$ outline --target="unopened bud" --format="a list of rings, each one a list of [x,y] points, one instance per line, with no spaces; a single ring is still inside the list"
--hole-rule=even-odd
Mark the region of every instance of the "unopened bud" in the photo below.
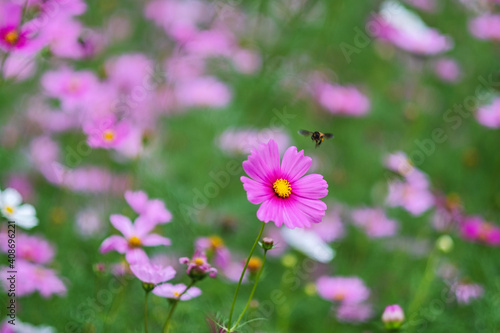
[[[142,285],[143,288],[147,293],[151,291],[155,288],[155,284],[153,283],[149,283],[143,282]]]
[[[260,244],[263,249],[267,251],[267,250],[271,250],[274,246],[274,240],[272,238],[268,237],[264,237],[262,240],[262,242]]]
[[[382,316],[382,320],[384,324],[386,329],[391,330],[396,330],[400,329],[403,323],[405,318],[404,313],[401,307],[397,304],[393,305],[390,305],[386,307],[384,311]]]
[[[453,248],[453,239],[448,235],[443,235],[439,237],[436,242],[436,245],[438,249],[445,253],[449,253]]]

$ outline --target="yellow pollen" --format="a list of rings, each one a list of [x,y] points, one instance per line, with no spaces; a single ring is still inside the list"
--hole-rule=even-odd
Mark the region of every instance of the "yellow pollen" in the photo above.
[[[204,264],[205,262],[203,258],[197,257],[196,259],[195,257],[194,263],[198,266],[200,266]]]
[[[113,141],[115,137],[115,132],[112,130],[108,130],[110,129],[103,131],[103,139],[108,142]]]
[[[16,30],[12,30],[5,35],[5,39],[9,44],[14,45],[15,45],[18,40],[19,36],[18,32]]]
[[[333,296],[333,300],[336,301],[343,301],[345,298],[345,294],[341,293],[337,293],[339,294],[336,294]]]
[[[256,257],[251,257],[251,258],[248,264],[248,269],[251,273],[255,273],[259,270],[262,265],[262,261],[260,258]]]
[[[291,186],[289,182],[287,180],[280,178],[274,182],[273,187],[274,192],[280,197],[283,198],[288,198],[291,193]]]
[[[10,206],[6,206],[5,209],[9,214],[13,214],[14,212],[14,208]]]
[[[209,237],[209,238],[211,242],[211,245],[213,249],[216,249],[224,245],[224,243],[222,239],[218,236],[213,236]]]
[[[134,236],[132,237],[128,240],[128,242],[130,247],[140,247],[141,245],[141,241],[138,237]]]
[[[173,293],[175,297],[179,297],[180,295],[180,293],[178,292],[173,292]]]

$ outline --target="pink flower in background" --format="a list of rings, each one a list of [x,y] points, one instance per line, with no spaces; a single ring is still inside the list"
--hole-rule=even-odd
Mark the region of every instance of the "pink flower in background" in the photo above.
[[[123,236],[113,235],[104,240],[100,248],[101,253],[105,253],[113,250],[126,255],[125,256],[129,264],[139,263],[144,260],[147,260],[147,256],[145,252],[142,248],[144,246],[157,246],[162,245],[167,246],[171,243],[169,239],[159,235],[150,232],[155,228],[156,224],[152,223],[146,218],[139,216],[132,225],[130,219],[122,215],[115,214],[110,216],[110,220],[112,225],[123,234]]]
[[[29,178],[29,176],[21,173],[17,174],[18,173],[11,173],[6,184],[6,188],[12,188],[19,192],[22,197],[25,200],[29,202],[33,200],[34,196],[34,189],[32,184]]]
[[[8,56],[4,64],[3,73],[1,73],[5,78],[12,79],[16,81],[23,81],[31,77],[35,74],[36,68],[36,60],[34,55],[26,55],[18,53],[13,53]]]
[[[410,160],[404,152],[399,151],[392,154],[388,154],[384,159],[384,164],[386,168],[399,174],[405,177],[413,173],[416,169]]]
[[[453,46],[453,40],[448,36],[440,34],[437,30],[427,27],[423,21],[414,13],[406,9],[400,4],[394,1],[386,1],[382,3],[379,15],[373,16],[369,23],[372,27],[375,37],[385,40],[406,51],[417,54],[428,55],[435,55],[450,50]]]
[[[387,237],[394,236],[397,232],[398,226],[397,222],[388,218],[387,217],[384,210],[379,208],[360,208],[352,211],[353,224],[360,228],[364,230],[367,235],[372,238]]]
[[[469,25],[469,29],[472,35],[479,39],[492,40],[500,41],[500,14],[492,14],[486,13],[470,21]]]
[[[373,315],[373,310],[372,306],[368,304],[358,303],[342,303],[336,310],[336,315],[337,319],[341,322],[356,323],[360,323],[368,321]]]
[[[221,268],[225,268],[229,264],[231,259],[231,255],[229,249],[225,245],[222,239],[218,235],[214,235],[209,237],[201,237],[196,239],[195,243],[195,247],[196,251],[202,251],[207,253],[208,257],[214,262],[215,266]]]
[[[465,240],[484,243],[488,245],[495,246],[500,245],[500,227],[490,223],[484,221],[481,217],[477,216],[471,216],[469,217],[465,217],[461,222],[460,229],[461,235]]]
[[[28,235],[23,233],[18,233],[15,238],[16,252],[16,259],[21,259],[38,264],[47,264],[51,262],[54,257],[54,248],[48,241],[41,237]],[[8,253],[9,247],[7,230],[3,230],[0,236],[3,241],[1,245],[1,250],[6,253]]]
[[[235,42],[232,35],[229,31],[220,29],[216,30],[206,30],[200,31],[193,36],[185,45],[186,50],[190,53],[203,57],[214,57],[221,56],[230,57],[230,56],[235,48]]]
[[[67,17],[81,15],[86,11],[87,7],[86,3],[82,0],[63,0],[65,1],[57,0],[29,0],[29,6],[32,6],[40,10],[42,18],[46,20],[49,17],[53,19],[58,19],[62,17]],[[58,9],[54,12],[54,7]]]
[[[87,142],[91,148],[100,148],[109,149],[118,147],[127,136],[129,134],[131,125],[126,121],[116,121],[113,116],[102,118],[91,123],[86,124],[83,129],[88,136]]]
[[[158,286],[153,289],[153,293],[158,296],[167,298],[172,299],[179,299],[185,301],[197,297],[201,295],[201,290],[196,287],[191,287],[188,291],[184,293],[187,287],[186,285],[182,284],[176,284],[176,285],[165,283],[167,284],[162,284]]]
[[[82,58],[84,54],[80,38],[83,30],[83,27],[81,23],[69,17],[61,17],[63,18],[51,19],[45,24],[43,24],[37,35],[35,42],[38,44],[48,47],[55,56],[63,58],[78,59]]]
[[[214,268],[208,263],[206,254],[202,250],[197,250],[194,254],[192,259],[185,257],[180,258],[179,261],[180,264],[184,264],[188,266],[186,273],[194,280],[199,280],[203,279],[207,275],[213,278],[217,277],[217,269]]]
[[[142,191],[125,191],[125,198],[127,202],[132,208],[135,212],[148,219],[151,223],[156,224],[161,224],[170,222],[172,218],[172,214],[166,209],[164,202],[158,199],[149,199],[146,193]]]
[[[316,282],[316,286],[319,296],[326,300],[330,301],[339,302],[343,304],[354,304],[361,303],[368,299],[370,291],[359,277],[335,277],[321,276]]]
[[[231,58],[233,65],[238,72],[245,74],[251,74],[256,72],[261,67],[262,61],[260,55],[256,52],[251,50],[243,49],[237,49],[231,54]]]
[[[154,69],[152,61],[142,54],[138,53],[134,53],[132,54],[125,54],[107,61],[105,65],[105,68],[107,76],[107,81],[118,88],[122,92],[128,94],[132,93],[134,89],[144,88],[145,89],[151,89],[152,76],[154,73]]]
[[[435,213],[432,219],[432,223],[433,227],[437,230],[442,231],[448,230],[457,225],[463,218],[463,207],[460,199],[457,194],[452,194],[445,196],[441,194],[435,194],[435,202],[436,208]]]
[[[104,228],[100,214],[96,211],[95,207],[91,207],[80,211],[76,215],[76,228],[79,234],[85,238],[92,237],[102,234]]]
[[[130,268],[134,275],[140,280],[145,283],[149,283],[156,284],[160,283],[165,282],[175,277],[176,271],[170,266],[163,267],[163,266],[152,264],[148,261],[144,261],[146,262],[137,263],[130,266]]]
[[[261,204],[257,212],[258,219],[265,222],[273,221],[278,227],[283,224],[290,229],[297,228],[310,227],[312,223],[319,223],[325,214],[326,204],[320,200],[328,194],[328,185],[321,174],[313,174],[304,176],[310,167],[312,159],[304,155],[303,151],[298,152],[296,147],[289,147],[284,155],[281,166],[277,143],[271,139],[267,144],[260,144],[258,148],[254,148],[247,160],[243,162],[243,168],[250,178],[242,175],[241,179],[249,201],[254,204]]]
[[[466,283],[458,282],[451,287],[454,292],[458,303],[464,305],[469,304],[475,299],[481,298],[484,294],[484,289],[481,285],[473,283]]]
[[[444,81],[448,82],[453,83],[459,82],[462,76],[462,72],[458,62],[453,59],[449,58],[439,58],[434,64],[434,70],[437,76]]]
[[[500,128],[500,98],[495,98],[490,104],[482,106],[483,107],[478,108],[477,112],[476,112],[475,116],[478,122],[483,125],[490,128]]]
[[[89,96],[91,96],[93,90],[96,89],[99,83],[97,78],[93,72],[89,71],[74,71],[68,68],[62,68],[57,70],[45,72],[41,79],[41,83],[48,96],[60,99],[63,109],[72,109],[78,106],[82,107]]]
[[[391,207],[397,207],[399,206],[403,208],[413,215],[418,216],[422,214],[433,206],[435,201],[434,197],[428,187],[428,182],[408,182],[394,181],[389,184],[389,192],[385,202]]]
[[[314,86],[316,98],[319,104],[333,114],[341,114],[351,116],[364,116],[370,109],[370,100],[355,87],[353,86],[343,86],[326,83],[321,83]]]
[[[189,81],[183,81],[178,83],[175,88],[175,92],[177,103],[182,107],[197,107],[218,108],[222,108],[226,106],[231,102],[232,94],[228,86],[214,77],[200,77]]]
[[[339,208],[334,206],[334,207],[327,210],[325,215],[323,218],[321,223],[311,225],[311,231],[315,232],[323,241],[329,243],[340,239],[345,236],[345,229],[344,225],[341,220]]]
[[[167,79],[173,82],[184,81],[188,81],[193,80],[201,76],[205,73],[206,60],[199,56],[194,55],[175,54],[165,60],[165,67],[167,74]]]
[[[230,154],[249,154],[253,148],[257,148],[262,143],[266,143],[271,139],[275,141],[278,145],[280,152],[284,152],[285,148],[290,145],[291,139],[289,135],[282,128],[268,128],[260,130],[256,129],[241,129],[231,128],[226,130],[220,135],[216,141],[220,148],[222,150]]]
[[[53,295],[57,295],[62,296],[66,294],[66,287],[54,270],[43,267],[43,266],[31,263],[24,260],[16,260],[17,275],[16,276],[16,296],[25,296],[33,293],[37,291],[41,294],[42,297],[47,298]],[[2,282],[5,290],[8,290],[10,286],[10,281],[6,279],[9,277],[9,268],[5,267],[1,270]]]

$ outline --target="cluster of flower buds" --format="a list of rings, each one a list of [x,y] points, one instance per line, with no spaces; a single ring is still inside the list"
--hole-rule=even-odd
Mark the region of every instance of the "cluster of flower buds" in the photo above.
[[[204,279],[207,275],[213,278],[215,278],[217,274],[217,269],[211,266],[207,261],[207,256],[203,251],[197,250],[191,259],[187,257],[183,257],[179,259],[179,263],[189,265],[186,272],[190,278],[197,281]]]

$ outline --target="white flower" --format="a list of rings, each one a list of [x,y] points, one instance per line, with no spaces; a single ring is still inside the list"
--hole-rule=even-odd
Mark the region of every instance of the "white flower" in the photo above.
[[[25,204],[21,205],[22,201],[22,197],[17,190],[11,188],[7,188],[2,193],[0,190],[0,209],[2,213],[9,221],[13,221],[21,227],[26,229],[30,229],[38,224],[38,220],[36,216],[36,212],[33,206],[29,204]]]

